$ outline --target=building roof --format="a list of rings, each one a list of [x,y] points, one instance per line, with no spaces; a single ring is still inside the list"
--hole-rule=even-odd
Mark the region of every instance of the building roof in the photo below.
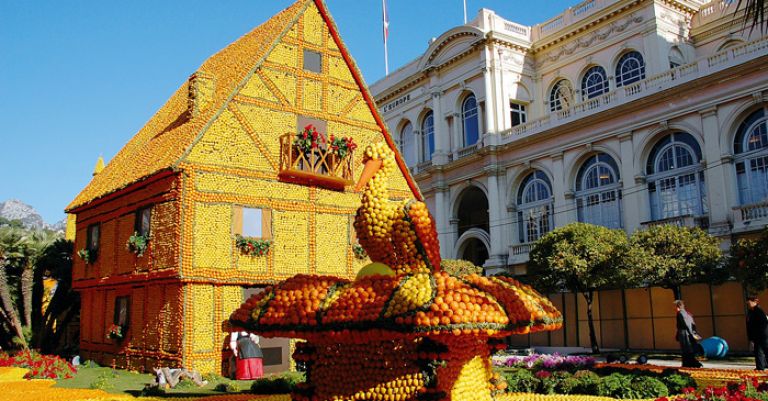
[[[183,84],[148,122],[118,153],[99,174],[95,175],[91,181],[65,209],[69,212],[75,212],[83,206],[112,194],[159,172],[176,170],[184,156],[241,87],[309,6],[313,3],[317,6],[337,44],[389,146],[394,149],[394,144],[363,81],[362,76],[349,55],[322,0],[297,0],[296,2],[206,60],[193,76],[212,78],[210,98],[205,99],[207,105],[198,112],[190,112],[190,87],[192,78]],[[413,193],[418,198],[422,197],[399,154],[397,160]]]

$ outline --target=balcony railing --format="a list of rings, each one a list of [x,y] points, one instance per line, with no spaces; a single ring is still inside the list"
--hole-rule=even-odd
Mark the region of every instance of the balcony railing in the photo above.
[[[657,93],[678,85],[708,76],[715,73],[756,58],[768,55],[768,38],[763,38],[742,45],[727,49],[717,54],[702,58],[692,63],[674,68],[662,73],[614,90],[598,97],[576,104],[567,109],[550,113],[542,117],[500,132],[502,144],[506,143],[566,124],[577,119],[586,117]],[[597,1],[602,4],[609,0]]]
[[[764,223],[768,223],[768,202],[762,202],[758,203],[734,207],[734,222],[735,228],[743,228],[751,224],[759,222]]]
[[[354,159],[354,152],[350,150],[343,158],[324,148],[315,148],[308,152],[301,151],[294,143],[296,135],[290,132],[280,136],[280,167],[279,178],[284,181],[310,185],[315,185],[338,190],[342,190],[353,183]]]
[[[508,265],[526,263],[529,259],[528,255],[532,247],[533,243],[528,243],[518,244],[514,244],[509,246],[509,250]]]
[[[641,223],[641,226],[646,229],[656,226],[665,225],[672,225],[680,227],[685,227],[692,228],[696,227],[704,229],[707,229],[709,225],[709,220],[707,216],[701,216],[685,215],[683,216],[679,216],[645,222]]]

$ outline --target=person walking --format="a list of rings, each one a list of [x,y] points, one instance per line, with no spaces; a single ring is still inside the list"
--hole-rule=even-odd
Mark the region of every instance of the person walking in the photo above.
[[[676,321],[676,339],[680,344],[682,355],[682,367],[688,367],[699,368],[703,366],[695,357],[696,347],[701,337],[696,330],[696,326],[692,315],[688,313],[682,300],[676,300],[675,303],[677,312]]]
[[[239,332],[232,332],[230,339],[230,346],[236,358],[236,380],[252,380],[263,376],[263,364],[262,360],[263,356],[262,352],[258,344],[259,340],[258,336],[254,334],[243,331]]]
[[[756,370],[765,370],[767,366],[766,359],[766,354],[768,351],[768,317],[759,305],[759,300],[757,296],[749,296],[746,301],[748,309],[747,316],[747,332],[749,341],[755,357]]]

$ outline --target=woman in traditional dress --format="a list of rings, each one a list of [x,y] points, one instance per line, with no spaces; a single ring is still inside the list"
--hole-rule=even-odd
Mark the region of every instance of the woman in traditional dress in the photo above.
[[[259,339],[257,335],[243,331],[239,332],[232,332],[230,339],[230,347],[236,357],[236,380],[252,380],[263,376],[263,365],[262,361],[263,355],[258,343]]]

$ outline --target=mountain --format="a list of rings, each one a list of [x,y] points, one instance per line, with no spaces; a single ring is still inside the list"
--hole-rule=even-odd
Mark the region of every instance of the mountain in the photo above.
[[[24,227],[35,229],[47,229],[55,231],[64,231],[66,224],[66,218],[52,225],[47,224],[42,217],[32,206],[28,205],[17,199],[11,199],[0,203],[0,217],[10,220],[20,220]]]

